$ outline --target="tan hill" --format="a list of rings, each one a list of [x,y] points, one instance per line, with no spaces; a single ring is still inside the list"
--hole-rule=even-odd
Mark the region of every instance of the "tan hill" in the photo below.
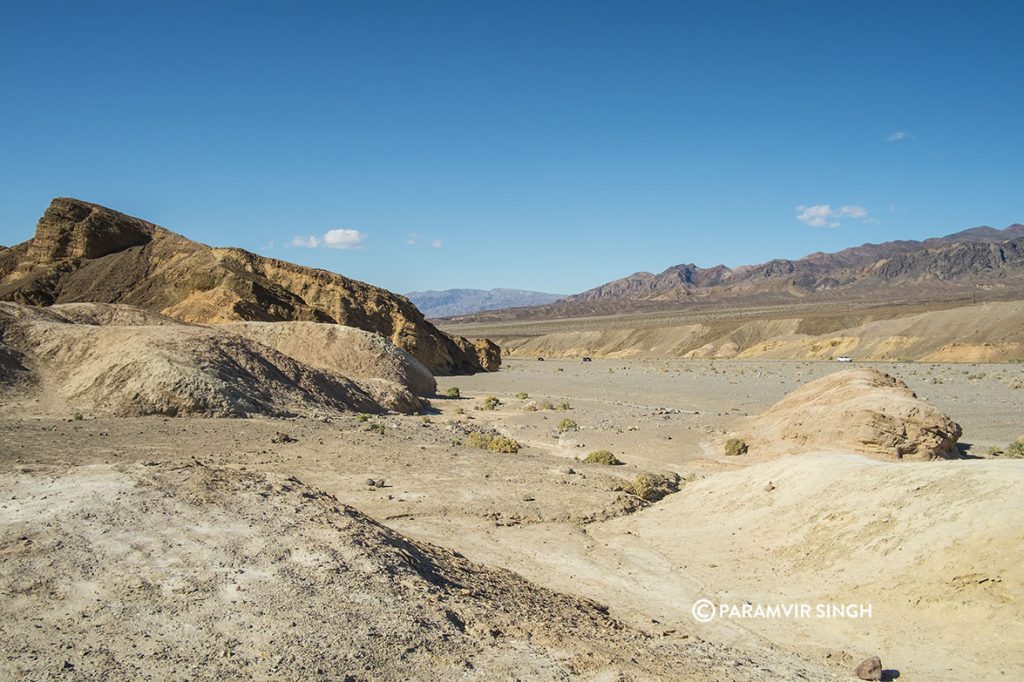
[[[834,373],[800,387],[744,426],[736,434],[749,446],[751,455],[802,453],[826,451],[852,452],[886,460],[929,460],[959,456],[955,446],[962,432],[961,427],[934,407],[919,399],[902,381],[874,369],[852,369]]]
[[[486,335],[495,338],[512,357],[679,357],[709,359],[785,359],[828,360],[843,355],[870,361],[912,360],[938,362],[998,362],[1024,359],[1024,300],[933,308],[925,304],[889,306],[848,305],[780,306],[724,310],[608,316],[562,320],[495,323],[449,327],[454,332]]]
[[[217,323],[243,321],[308,321],[334,323],[378,333],[411,353],[434,373],[458,373],[497,369],[501,355],[493,344],[451,338],[430,324],[408,299],[398,295],[333,273],[260,256],[240,249],[208,247],[152,224],[99,206],[73,199],[55,198],[40,220],[33,239],[0,252],[0,300],[45,306],[59,303],[92,302],[129,304],[191,323]]]
[[[0,303],[0,407],[10,410],[26,409],[35,415],[79,413],[118,416],[149,415],[227,417],[328,413],[353,410],[361,412],[416,412],[426,404],[418,395],[433,394],[433,378],[419,362],[387,341],[368,332],[326,324],[296,327],[294,323],[262,323],[253,329],[246,325],[205,326],[185,324],[129,306],[96,304],[57,304],[46,309],[5,302]]]

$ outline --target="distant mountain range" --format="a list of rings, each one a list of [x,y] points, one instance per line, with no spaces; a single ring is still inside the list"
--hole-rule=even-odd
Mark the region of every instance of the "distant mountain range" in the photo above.
[[[548,319],[677,309],[690,306],[747,305],[784,305],[788,303],[836,300],[921,301],[961,299],[980,286],[999,291],[1002,298],[1024,298],[1024,224],[1014,224],[1004,229],[977,227],[946,236],[919,241],[894,241],[878,244],[866,244],[833,253],[814,253],[797,260],[776,259],[759,264],[730,268],[720,264],[706,269],[691,263],[673,266],[658,274],[638,272],[547,305],[478,315],[459,321],[513,319]]]
[[[526,306],[535,306],[548,304],[564,299],[565,295],[514,289],[496,288],[491,290],[469,289],[453,289],[438,291],[420,291],[408,293],[407,296],[425,316],[433,318],[470,314],[485,311]]]
[[[414,291],[406,295],[427,317],[445,317],[453,315],[462,315],[491,310],[521,307],[525,305],[544,305],[565,299],[565,294],[547,294],[537,291],[525,291],[521,289],[446,289],[442,291]]]

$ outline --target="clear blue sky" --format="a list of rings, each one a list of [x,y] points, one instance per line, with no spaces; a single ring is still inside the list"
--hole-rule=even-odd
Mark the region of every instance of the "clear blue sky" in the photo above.
[[[657,271],[681,262],[736,265],[895,238],[924,238],[982,224],[1003,227],[1024,217],[1024,2],[384,2],[60,2],[0,0],[0,244],[25,240],[52,196],[76,196],[151,220],[205,243],[236,246],[338,272],[396,290],[503,286],[572,293],[639,270]]]

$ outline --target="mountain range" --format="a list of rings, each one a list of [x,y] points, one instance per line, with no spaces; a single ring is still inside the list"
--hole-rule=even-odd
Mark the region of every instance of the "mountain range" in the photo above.
[[[406,295],[428,318],[444,317],[500,309],[550,304],[565,298],[564,294],[554,294],[516,289],[496,288],[487,290],[475,289],[452,289],[437,291],[421,291],[411,292]]]
[[[689,263],[672,266],[660,273],[638,272],[546,305],[477,314],[459,318],[458,322],[475,321],[545,319],[657,311],[720,305],[784,305],[788,303],[836,300],[853,301],[877,300],[891,302],[894,296],[903,302],[942,300],[964,300],[979,288],[988,289],[994,298],[1024,298],[1024,224],[1014,224],[1002,230],[984,226],[921,241],[903,240],[857,246],[833,253],[814,253],[798,260],[776,259],[759,264],[731,268],[721,265],[705,268]]]

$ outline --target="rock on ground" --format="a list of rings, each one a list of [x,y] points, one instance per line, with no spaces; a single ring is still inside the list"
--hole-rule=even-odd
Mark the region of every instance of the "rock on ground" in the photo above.
[[[835,373],[801,386],[738,431],[750,445],[752,452],[804,452],[825,450],[853,452],[885,460],[927,460],[957,456],[956,443],[961,434],[961,427],[936,408],[921,400],[902,381],[874,369],[853,369]]]

